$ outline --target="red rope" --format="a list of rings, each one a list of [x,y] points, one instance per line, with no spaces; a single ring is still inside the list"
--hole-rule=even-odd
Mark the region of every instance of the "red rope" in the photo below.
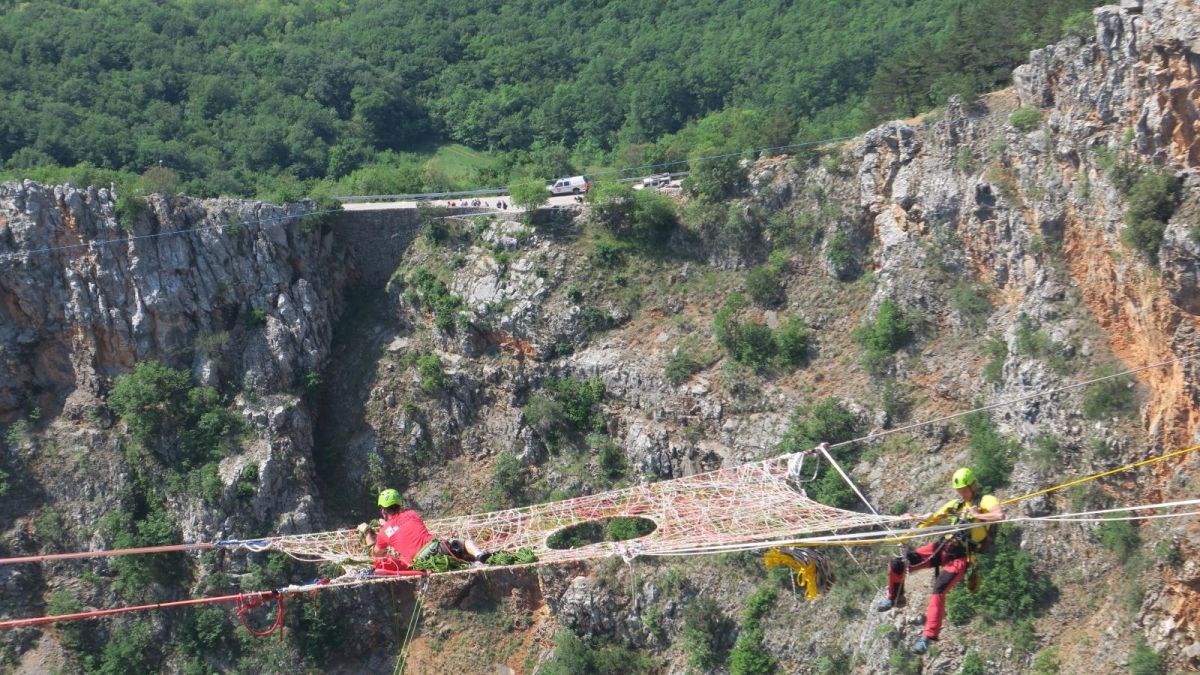
[[[178,552],[196,550],[205,550],[214,548],[213,543],[195,543],[191,544],[182,544],[109,550],[73,552],[69,553],[49,554],[8,558],[0,558],[0,565],[25,563],[84,558],[105,557],[154,553]]]
[[[161,609],[219,603],[238,602],[246,595],[258,595],[260,605],[263,597],[273,595],[274,591],[260,593],[228,595],[158,603],[67,614],[0,621],[0,630],[28,627],[48,624],[58,622],[101,617],[155,609]]]
[[[236,603],[236,612],[244,625],[251,634],[262,637],[269,635],[282,628],[285,615],[284,593],[276,591],[260,592],[192,599],[108,609],[4,621],[0,621],[0,630],[38,626],[58,622],[102,617],[141,611],[220,603]],[[252,610],[268,603],[270,599],[274,599],[278,607],[275,620],[271,626],[262,630],[257,630],[250,625],[247,614]]]
[[[272,591],[267,593],[238,594],[237,599],[237,607],[236,612],[245,628],[253,635],[260,637],[267,637],[277,630],[280,630],[280,641],[284,637],[282,628],[285,614],[284,594]],[[247,615],[250,611],[267,603],[267,598],[272,596],[276,601],[277,605],[276,618],[272,625],[262,630],[257,630],[251,626]]]

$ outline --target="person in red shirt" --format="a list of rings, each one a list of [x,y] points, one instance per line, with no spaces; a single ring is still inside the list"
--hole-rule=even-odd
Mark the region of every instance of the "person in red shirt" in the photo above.
[[[414,510],[404,508],[404,500],[396,489],[386,489],[379,494],[378,503],[381,510],[381,521],[371,553],[375,561],[374,567],[376,572],[385,573],[409,570],[415,562],[436,554],[445,554],[465,562],[485,562],[488,556],[471,540],[437,539],[428,530],[421,516]],[[365,525],[358,528],[365,536],[369,530]]]

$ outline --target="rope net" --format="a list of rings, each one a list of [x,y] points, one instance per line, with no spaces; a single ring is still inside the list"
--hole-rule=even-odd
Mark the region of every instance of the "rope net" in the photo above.
[[[428,520],[428,529],[438,538],[470,539],[486,551],[532,549],[540,565],[612,556],[667,555],[726,549],[735,546],[885,526],[898,518],[837,509],[809,500],[796,482],[796,464],[789,472],[790,455],[761,462],[561,501],[487,513]],[[370,564],[361,541],[352,529],[327,532],[281,536],[238,544],[251,550],[275,550],[303,561],[337,563],[350,571]],[[568,528],[612,518],[642,518],[654,522],[655,530],[639,538],[622,541],[602,541],[573,548],[550,548],[551,536]]]

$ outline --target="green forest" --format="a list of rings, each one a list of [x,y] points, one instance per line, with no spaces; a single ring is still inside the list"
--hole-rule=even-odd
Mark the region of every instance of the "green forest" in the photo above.
[[[200,195],[300,196],[435,190],[502,185],[518,176],[545,178],[569,172],[679,160],[697,152],[742,150],[859,133],[882,120],[937,107],[952,93],[971,95],[1003,86],[1031,49],[1049,44],[1066,30],[1091,31],[1092,0],[867,0],[852,2],[770,0],[558,3],[541,0],[363,0],[124,0],[59,2],[0,0],[0,161],[4,177],[124,183],[161,164],[156,185]],[[466,163],[429,161],[446,145],[455,144]]]

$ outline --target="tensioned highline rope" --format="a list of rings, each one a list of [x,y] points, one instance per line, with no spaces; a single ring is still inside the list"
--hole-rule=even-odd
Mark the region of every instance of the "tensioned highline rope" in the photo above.
[[[1193,446],[1136,462],[1120,467],[1081,478],[1016,497],[1003,501],[1000,505],[1005,505],[1022,501],[1044,494],[1068,488],[1079,484],[1161,461],[1192,452],[1200,449],[1200,445]]]
[[[302,219],[308,217],[340,212],[340,210],[306,211],[232,223],[203,225],[191,228],[182,228],[141,235],[132,235],[124,237],[36,248],[0,254],[0,261],[14,260],[27,256],[65,250],[86,249],[170,236],[200,233],[209,231],[270,224]]]
[[[1179,362],[1197,358],[1197,353],[1193,352],[1170,359],[1087,380],[1077,383],[1049,389],[1019,397],[923,421],[892,429],[872,433],[865,436],[828,445],[830,449],[881,438],[885,436],[967,416],[980,412],[991,410],[1047,396],[1064,391],[1081,388],[1092,384]]]
[[[797,534],[878,526],[887,527],[899,518],[874,514],[870,517],[827,507],[803,499],[787,484],[786,465],[797,453],[714,472],[638,486],[558,503],[433,521],[431,529],[476,539],[504,541],[504,545],[492,548],[531,546],[543,550],[549,534],[594,518],[641,516],[669,529],[623,545],[605,543],[603,553],[568,553],[546,550],[550,559],[578,559],[600,555],[661,555],[688,547],[689,539],[735,545],[773,541],[781,535],[795,539]],[[0,559],[0,565],[66,559],[206,549],[216,547],[254,551],[277,550],[303,561],[365,564],[370,561],[349,530],[310,534],[118,550],[39,555]],[[910,425],[830,445],[834,447],[875,439],[890,434],[1036,398],[1191,358],[1184,356]],[[1191,452],[1193,447],[1142,461],[1006,501],[1010,503]],[[742,494],[750,483],[757,489],[753,495]],[[693,520],[708,525],[697,530]],[[815,522],[806,519],[824,512]]]
[[[127,613],[207,604],[228,603],[256,600],[261,603],[281,596],[399,581],[428,580],[430,575],[415,573],[402,576],[371,576],[352,574],[332,580],[321,580],[269,591],[200,598],[65,614],[0,621],[0,630],[39,626],[57,622],[99,618]],[[1200,509],[1182,512],[1121,516],[1112,514],[1200,505],[1200,498],[1177,501],[1035,517],[1013,517],[1005,521],[1036,523],[1091,522],[1114,520],[1147,520],[1198,516]],[[663,554],[671,557],[709,555],[716,553],[760,549],[773,546],[815,546],[819,545],[864,546],[897,542],[897,537],[880,537],[878,532],[862,532],[813,537],[801,541],[789,540],[734,546],[709,546]],[[900,540],[938,536],[977,527],[978,523],[899,530]],[[553,564],[546,561],[501,567],[468,568],[441,573],[437,575],[484,574],[493,571]]]

